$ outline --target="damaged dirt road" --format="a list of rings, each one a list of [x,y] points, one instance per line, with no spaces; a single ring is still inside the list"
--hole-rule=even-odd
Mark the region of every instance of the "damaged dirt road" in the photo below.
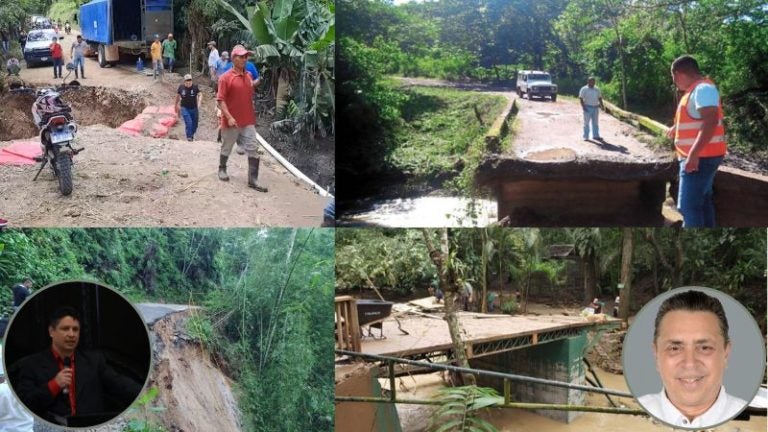
[[[51,170],[46,167],[36,182],[32,180],[39,166],[0,166],[0,214],[12,224],[20,226],[100,227],[113,226],[246,226],[262,225],[319,226],[327,199],[316,194],[282,167],[268,160],[263,160],[258,180],[270,189],[268,193],[259,193],[247,186],[247,158],[233,152],[228,165],[231,181],[223,182],[218,179],[216,171],[220,146],[216,142],[201,141],[188,142],[167,139],[135,138],[105,126],[98,125],[80,129],[76,145],[87,149],[75,157],[73,194],[65,197],[60,195],[57,182]]]
[[[136,305],[151,330],[152,337],[154,369],[151,373],[148,387],[158,387],[158,398],[156,403],[165,408],[152,416],[169,431],[210,431],[233,432],[242,430],[240,412],[233,389],[233,383],[211,358],[210,354],[201,346],[186,335],[186,322],[195,312],[194,308],[179,305],[141,303]]]
[[[655,151],[648,146],[653,137],[603,112],[599,116],[599,125],[602,141],[591,139],[587,141],[582,139],[583,115],[578,101],[561,98],[555,102],[537,99],[532,100],[517,98],[519,110],[516,116],[519,122],[518,132],[513,139],[512,151],[517,158],[534,161],[573,161],[578,159],[591,160],[618,160],[630,163],[646,163],[670,158],[671,151]]]
[[[262,155],[259,181],[269,188],[269,193],[260,193],[247,187],[247,158],[233,151],[228,163],[229,183],[217,179],[220,144],[216,143],[215,99],[203,76],[196,80],[203,94],[198,132],[194,142],[185,141],[182,119],[169,132],[167,139],[131,136],[112,129],[142,112],[147,106],[171,106],[182,79],[178,74],[167,74],[163,83],[127,67],[100,68],[92,58],[85,61],[85,78],[82,89],[65,91],[61,99],[72,104],[74,118],[80,126],[74,146],[86,149],[74,158],[73,174],[74,190],[71,196],[61,196],[51,169],[46,167],[36,182],[31,181],[40,165],[16,166],[0,165],[0,216],[14,226],[104,227],[109,226],[319,226],[322,221],[322,212],[329,199],[320,195],[288,171],[267,153]],[[0,149],[17,140],[39,142],[30,111],[34,95],[0,95]],[[52,79],[52,67],[24,68],[20,77],[39,88],[60,82]],[[326,155],[304,151],[305,163],[295,163],[307,176],[316,177],[308,165],[325,166]],[[268,122],[261,120],[256,130],[270,143]],[[71,45],[74,34],[62,43],[65,48]],[[282,154],[289,159],[294,155]]]

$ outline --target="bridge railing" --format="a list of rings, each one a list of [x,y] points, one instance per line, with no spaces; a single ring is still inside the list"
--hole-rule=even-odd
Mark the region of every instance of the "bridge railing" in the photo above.
[[[642,409],[590,406],[563,404],[535,403],[512,402],[511,389],[511,381],[527,382],[622,397],[634,398],[632,394],[617,390],[588,386],[553,380],[478,369],[460,367],[447,364],[442,364],[369,354],[337,349],[335,355],[366,359],[370,361],[379,361],[387,363],[389,374],[389,397],[349,396],[336,395],[335,402],[353,402],[433,405],[441,405],[440,401],[419,399],[398,399],[395,378],[395,364],[403,364],[435,370],[489,377],[503,380],[504,393],[497,403],[490,405],[489,408],[547,409],[548,410],[594,412],[611,413],[615,414],[648,415]]]

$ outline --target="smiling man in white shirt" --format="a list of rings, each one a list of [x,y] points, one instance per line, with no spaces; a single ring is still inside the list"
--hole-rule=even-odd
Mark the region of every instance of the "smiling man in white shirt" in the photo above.
[[[700,291],[691,290],[674,295],[663,302],[656,316],[653,347],[657,368],[664,386],[659,393],[645,395],[638,398],[640,405],[655,417],[675,427],[697,429],[708,428],[734,418],[748,403],[727,393],[722,382],[732,346],[728,336],[728,321],[720,301]]]

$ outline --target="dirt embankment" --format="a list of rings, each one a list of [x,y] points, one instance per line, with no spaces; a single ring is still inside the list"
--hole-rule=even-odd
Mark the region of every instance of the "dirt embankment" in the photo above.
[[[177,432],[211,431],[224,432],[236,432],[241,430],[240,413],[233,393],[231,380],[224,375],[217,365],[211,362],[209,354],[200,346],[187,340],[184,330],[184,322],[188,315],[185,311],[172,314],[156,322],[153,326],[155,365],[148,386],[158,387],[159,395],[155,404],[165,408],[156,418],[168,431]]]

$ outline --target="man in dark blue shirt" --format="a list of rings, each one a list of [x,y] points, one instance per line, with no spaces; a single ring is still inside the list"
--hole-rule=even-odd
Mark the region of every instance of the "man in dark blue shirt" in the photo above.
[[[15,285],[12,289],[13,291],[13,299],[14,311],[18,309],[21,305],[32,292],[32,288],[33,282],[30,278],[26,278],[23,283]]]

